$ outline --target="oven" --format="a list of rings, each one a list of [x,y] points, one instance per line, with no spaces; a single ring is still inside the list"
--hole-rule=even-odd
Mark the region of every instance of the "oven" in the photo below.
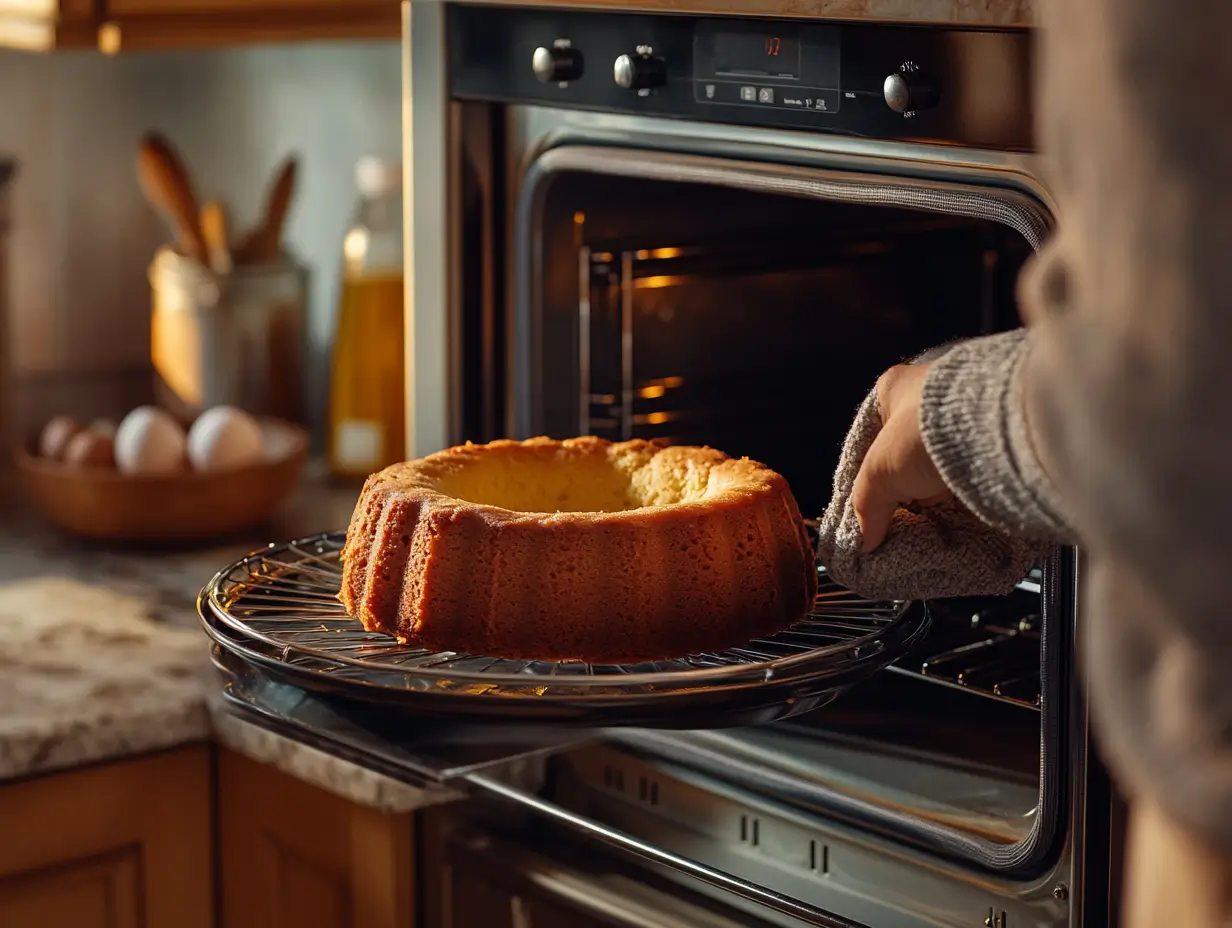
[[[587,434],[708,445],[763,461],[787,477],[806,517],[822,513],[845,431],[879,372],[932,346],[1017,326],[1017,272],[1051,232],[1055,216],[1042,160],[1033,150],[1030,33],[1020,30],[477,5],[418,0],[406,11],[405,138],[408,265],[408,439],[416,457],[462,441]],[[477,807],[433,813],[429,925],[480,924],[456,916],[461,900],[495,899],[482,924],[746,924],[866,926],[1047,926],[1115,924],[1122,808],[1094,751],[1075,665],[1079,552],[1056,549],[1006,597],[927,602],[932,628],[904,659],[826,706],[767,725],[702,731],[610,729],[584,747],[553,755],[535,796],[485,783],[511,818]],[[526,860],[499,870],[465,860]],[[628,901],[624,915],[609,912],[611,899]]]

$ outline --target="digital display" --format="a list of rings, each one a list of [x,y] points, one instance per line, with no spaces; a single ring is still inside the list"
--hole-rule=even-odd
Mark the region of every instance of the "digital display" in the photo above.
[[[716,73],[728,75],[770,76],[780,78],[798,79],[800,70],[800,41],[796,34],[768,31],[726,31],[715,33],[713,40],[714,69]]]

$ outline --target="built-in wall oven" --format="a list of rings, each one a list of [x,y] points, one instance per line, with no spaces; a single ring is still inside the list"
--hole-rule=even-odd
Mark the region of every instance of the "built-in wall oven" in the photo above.
[[[407,11],[408,437],[416,455],[466,440],[579,434],[703,443],[763,461],[787,476],[806,516],[823,511],[842,439],[859,403],[882,370],[934,345],[1017,326],[1017,272],[1050,233],[1055,213],[1032,141],[1029,33],[930,26],[416,2]],[[1008,597],[930,602],[931,630],[905,659],[828,706],[769,726],[701,731],[622,730],[552,760],[530,824],[469,810],[433,813],[429,925],[460,925],[457,906],[489,900],[489,925],[595,924],[961,926],[1114,924],[1120,810],[1090,743],[1085,703],[1074,672],[1078,553],[1055,550]],[[563,850],[580,835],[647,858],[634,873]],[[467,875],[464,861],[512,858],[531,862]],[[614,914],[636,883],[649,895]]]

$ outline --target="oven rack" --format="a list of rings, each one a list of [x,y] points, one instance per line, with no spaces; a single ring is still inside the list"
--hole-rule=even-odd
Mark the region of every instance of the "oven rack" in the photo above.
[[[348,615],[336,596],[341,582],[342,533],[326,533],[286,543],[273,544],[222,569],[201,592],[197,607],[205,631],[220,647],[299,687],[348,699],[376,703],[412,715],[491,722],[495,718],[563,724],[641,725],[685,728],[764,723],[814,709],[902,657],[930,626],[923,604],[868,601],[837,585],[821,570],[815,606],[805,618],[784,631],[722,651],[630,665],[514,660],[491,656],[432,651],[398,643],[393,637],[365,630]]]
[[[1042,702],[1041,673],[1041,625],[1042,602],[1040,573],[1033,570],[1010,597],[991,599],[977,605],[943,600],[929,603],[933,619],[933,631],[929,638],[930,643],[939,638],[935,646],[922,648],[890,669],[895,672],[1013,705],[1038,710]]]

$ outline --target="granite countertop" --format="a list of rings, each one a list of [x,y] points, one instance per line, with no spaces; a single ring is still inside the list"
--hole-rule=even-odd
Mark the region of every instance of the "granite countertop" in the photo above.
[[[452,798],[446,791],[415,789],[260,728],[229,714],[218,697],[220,683],[209,661],[208,641],[197,625],[195,602],[199,590],[218,569],[267,543],[346,527],[359,488],[332,486],[312,467],[273,525],[202,549],[136,550],[74,540],[56,531],[36,513],[20,510],[0,516],[0,781],[30,776],[209,739],[350,799],[395,813]]]

